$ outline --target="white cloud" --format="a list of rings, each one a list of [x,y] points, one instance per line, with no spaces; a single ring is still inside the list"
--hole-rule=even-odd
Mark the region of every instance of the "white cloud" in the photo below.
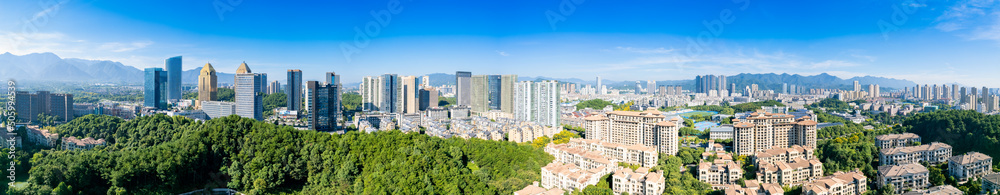
[[[502,56],[509,56],[509,53],[508,53],[504,51],[502,51],[496,50],[497,53]]]
[[[149,41],[134,41],[136,42],[126,43],[114,42],[106,43],[100,46],[99,49],[108,51],[117,52],[127,52],[136,50],[141,49],[153,44],[155,42]]]
[[[956,3],[935,20],[936,23],[935,28],[944,32],[953,32],[970,40],[987,40],[1000,41],[1000,1],[996,0],[967,0]]]
[[[645,48],[622,47],[620,46],[615,48],[616,50],[626,52],[645,54],[666,54],[671,53],[675,51],[676,50],[672,48],[668,49],[662,48],[664,47],[650,49],[646,48]]]
[[[837,60],[828,60],[820,62],[814,63],[813,62],[811,67],[815,69],[838,68],[859,66],[860,65],[856,63]]]

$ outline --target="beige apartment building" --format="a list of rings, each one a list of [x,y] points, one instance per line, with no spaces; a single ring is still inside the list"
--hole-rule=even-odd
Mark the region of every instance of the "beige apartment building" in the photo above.
[[[995,194],[1000,193],[1000,173],[994,173],[992,174],[984,175],[981,181],[982,183],[981,190],[981,194],[987,194],[991,193]]]
[[[657,148],[658,152],[676,156],[678,149],[678,132],[679,128],[675,121],[667,121],[665,116],[659,111],[651,109],[642,112],[624,111],[612,111],[607,113],[606,116],[596,115],[585,118],[586,138],[599,140],[626,145],[636,145],[653,146]]]
[[[760,162],[759,165],[757,175],[757,180],[763,183],[775,183],[783,185],[793,185],[800,184],[807,181],[818,178],[823,176],[822,163],[816,159],[805,159],[800,158],[785,162],[779,161],[774,163]]]
[[[642,167],[633,171],[629,168],[620,168],[612,174],[613,180],[613,184],[612,189],[615,194],[621,194],[625,193],[633,195],[658,195],[664,192],[665,186],[665,180],[663,171],[650,172],[648,168]]]
[[[777,162],[790,162],[795,159],[815,159],[814,149],[810,148],[806,148],[799,145],[794,145],[787,148],[776,148],[770,149],[760,152],[754,153],[754,165],[759,166],[763,162],[773,164]]]
[[[917,190],[926,189],[930,185],[928,180],[929,172],[925,167],[919,164],[913,163],[912,164],[896,165],[890,165],[880,166],[878,169],[878,173],[879,177],[877,181],[878,188],[883,188],[889,184],[893,185],[897,194],[901,194],[908,190]]]
[[[598,183],[601,177],[610,173],[612,169],[607,167],[599,167],[591,169],[584,169],[572,164],[557,162],[553,162],[541,168],[541,184],[543,188],[548,189],[558,188],[568,191],[582,190],[588,185],[594,185]]]
[[[903,133],[901,134],[891,134],[881,135],[877,136],[875,142],[876,146],[883,150],[897,147],[901,147],[910,146],[913,144],[921,141],[921,138],[917,135],[913,133]]]
[[[639,145],[626,145],[614,143],[591,139],[572,138],[568,143],[556,145],[552,144],[546,147],[546,151],[555,156],[555,151],[567,151],[574,150],[591,152],[595,152],[612,161],[617,162],[621,162],[638,165],[645,167],[652,167],[657,165],[659,159],[659,155],[655,147]]]
[[[92,149],[97,146],[102,146],[106,144],[106,141],[103,139],[94,139],[90,137],[87,137],[83,139],[79,139],[70,136],[62,138],[62,150],[87,150]]]
[[[880,165],[899,165],[926,162],[933,164],[944,163],[952,156],[952,148],[950,145],[938,142],[931,142],[933,143],[917,146],[899,147],[882,150],[880,152]]]
[[[861,171],[854,171],[852,172],[837,172],[832,175],[820,178],[805,184],[802,187],[803,194],[808,195],[861,195],[868,191],[867,178]]]
[[[723,187],[723,191],[725,195],[783,195],[784,192],[782,186],[777,184],[767,183],[760,183],[755,180],[746,180],[744,187],[737,185],[727,185]]]
[[[754,113],[742,120],[735,120],[733,125],[735,130],[734,147],[734,151],[739,155],[749,155],[772,148],[783,148],[795,145],[800,145],[807,148],[815,149],[816,145],[816,139],[817,123],[812,120],[808,116],[797,119],[792,115],[786,114],[778,114],[759,111]]]
[[[992,173],[992,158],[984,154],[977,152],[970,152],[964,155],[954,156],[949,159],[949,163],[948,170],[951,176],[960,181],[967,181],[971,178],[976,178]]]
[[[721,189],[726,185],[731,185],[736,184],[739,179],[743,178],[743,170],[739,165],[733,162],[720,159],[717,159],[713,162],[703,162],[698,165],[698,179],[701,181],[712,185],[715,190]]]

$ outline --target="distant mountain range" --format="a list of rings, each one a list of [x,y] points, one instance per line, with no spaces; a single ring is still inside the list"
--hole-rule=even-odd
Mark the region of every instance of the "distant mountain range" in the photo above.
[[[135,84],[144,82],[142,70],[119,62],[100,60],[88,60],[72,58],[62,58],[52,53],[36,53],[19,56],[8,53],[0,54],[0,78],[12,78],[16,80],[41,81],[90,82]],[[857,80],[861,85],[878,84],[883,88],[899,89],[916,85],[916,83],[906,80],[868,76],[843,79],[824,73],[818,75],[806,76],[795,74],[754,74],[745,73],[726,77],[729,84],[735,84],[740,88],[752,84],[758,84],[761,89],[780,90],[783,83],[810,88],[826,88],[849,89],[853,87],[853,81]],[[556,80],[562,82],[576,83],[584,85],[597,83],[593,79],[534,77],[522,77],[518,79],[523,81]],[[455,85],[455,75],[443,73],[428,74],[432,86],[449,85]],[[184,71],[182,82],[186,84],[197,84],[197,77],[203,67],[199,66],[194,69]],[[695,81],[691,80],[673,80],[657,81],[657,85],[680,85],[687,89],[693,89]],[[619,81],[602,79],[602,84],[618,88],[631,88],[635,86],[635,81]],[[232,84],[234,80],[234,74],[217,72],[218,84]],[[355,88],[359,83],[344,83],[347,88]],[[646,87],[646,81],[639,81],[642,86]]]

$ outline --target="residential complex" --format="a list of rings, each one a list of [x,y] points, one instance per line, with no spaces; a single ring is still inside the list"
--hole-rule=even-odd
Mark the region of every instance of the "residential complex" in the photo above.
[[[931,187],[925,190],[915,190],[904,193],[901,195],[961,195],[965,194],[963,191],[950,185],[941,185],[943,186],[939,186]]]
[[[952,147],[947,144],[936,142],[931,142],[933,143],[917,146],[900,147],[881,150],[879,158],[880,165],[900,165],[914,163],[927,162],[932,164],[945,163],[952,155]]]
[[[833,174],[833,175],[822,177],[802,185],[802,192],[806,195],[861,195],[868,191],[868,179],[861,171],[855,171],[851,172],[838,172]]]
[[[14,107],[17,112],[17,120],[27,122],[38,121],[38,115],[41,114],[58,117],[57,122],[68,122],[74,119],[74,100],[72,94],[61,94],[51,93],[48,91],[37,91],[33,93],[22,91],[14,91]]]
[[[951,176],[960,181],[966,181],[972,178],[980,177],[993,172],[992,167],[993,164],[992,157],[986,155],[978,152],[970,152],[966,154],[951,157],[948,162],[949,162],[948,171]]]
[[[651,109],[643,112],[623,111],[616,111],[608,112],[607,116],[597,115],[592,116],[585,119],[586,138],[595,139],[615,143],[629,145],[636,145],[655,146],[660,153],[665,153],[671,155],[675,155],[678,150],[678,127],[675,122],[665,121],[666,117],[659,111]]]
[[[881,135],[877,136],[875,142],[876,146],[883,150],[892,148],[901,147],[912,146],[913,144],[921,142],[921,138],[917,135],[913,133],[903,133],[901,134],[891,134]]]
[[[514,83],[513,98],[513,114],[515,119],[525,121],[530,121],[542,125],[553,127],[560,126],[560,120],[561,114],[559,110],[559,91],[558,82],[554,81],[543,81],[539,82],[525,81]]]
[[[1000,193],[1000,173],[994,173],[983,176],[981,180],[981,194],[987,194],[991,193],[995,194]]]
[[[763,151],[770,148],[783,148],[795,145],[800,145],[806,148],[815,149],[816,145],[816,139],[817,123],[808,117],[803,117],[795,119],[793,115],[787,114],[776,114],[758,111],[753,113],[743,119],[734,122],[735,133],[734,146],[734,151],[739,155],[752,155],[757,152]]]
[[[648,167],[640,167],[634,171],[628,168],[619,168],[612,176],[613,180],[612,185],[612,189],[615,194],[646,195],[657,195],[662,194],[665,188],[665,179],[663,171],[650,172]]]
[[[698,166],[698,171],[697,176],[700,181],[713,185],[713,189],[721,189],[725,185],[732,185],[737,184],[738,180],[744,177],[743,176],[744,172],[740,166],[731,160],[716,159],[712,162],[701,162]]]
[[[894,165],[887,165],[878,167],[878,180],[876,181],[879,188],[883,188],[886,186],[891,184],[894,188],[897,195],[909,190],[918,190],[927,188],[930,185],[928,180],[929,172],[925,167],[919,164],[913,163],[912,164]]]
[[[612,167],[600,167],[588,169],[581,168],[573,164],[557,162],[553,162],[541,168],[541,186],[547,189],[557,188],[569,191],[575,191],[584,189],[588,185],[596,185],[604,175],[611,173]]]
[[[753,155],[754,161],[753,159],[754,164],[758,166],[765,163],[772,164],[780,162],[790,162],[796,159],[815,159],[814,150],[815,149],[807,148],[798,145],[794,145],[787,148],[777,148],[766,150],[762,152],[758,152]]]
[[[597,164],[606,165],[611,167],[616,166],[620,162],[643,166],[644,167],[652,167],[657,165],[659,157],[656,148],[640,145],[625,145],[589,139],[572,138],[567,144],[551,144],[545,147],[545,151],[554,156],[556,162],[572,163],[585,168],[593,168],[592,164]]]
[[[737,185],[727,185],[723,187],[723,191],[725,195],[783,195],[784,191],[781,185],[770,183],[760,183],[755,180],[746,180],[744,187]]]
[[[90,137],[87,137],[83,139],[79,139],[75,137],[71,136],[66,137],[62,138],[62,150],[88,150],[93,148],[97,146],[102,146],[106,144],[106,141],[103,139],[94,139]]]
[[[780,161],[772,163],[766,162],[759,162],[757,173],[757,180],[763,183],[775,183],[783,185],[794,185],[818,178],[823,176],[822,163],[816,159],[808,159],[799,158],[788,161]]]

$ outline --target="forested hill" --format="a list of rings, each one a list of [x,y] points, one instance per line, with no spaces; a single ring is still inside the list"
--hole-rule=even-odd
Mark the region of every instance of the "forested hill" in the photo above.
[[[233,116],[211,120],[201,123],[181,117],[169,117],[157,115],[128,121],[101,116],[82,117],[58,128],[57,132],[78,136],[92,136],[109,139],[109,146],[87,151],[62,151],[44,150],[33,155],[28,188],[16,193],[35,194],[48,194],[53,191],[70,189],[78,194],[171,194],[213,187],[228,187],[250,194],[294,193],[301,194],[510,194],[540,179],[539,168],[552,160],[552,156],[530,146],[507,142],[486,141],[477,139],[442,139],[415,133],[402,133],[398,131],[379,132],[370,134],[351,132],[341,135],[297,130]]]
[[[997,141],[1000,136],[1000,116],[996,115],[985,115],[974,111],[964,110],[948,110],[928,113],[923,113],[915,115],[904,120],[902,127],[904,131],[915,133],[921,137],[923,143],[940,142],[948,144],[953,147],[953,155],[959,155],[971,151],[977,151],[988,155],[995,158],[1000,156],[1000,142]]]

